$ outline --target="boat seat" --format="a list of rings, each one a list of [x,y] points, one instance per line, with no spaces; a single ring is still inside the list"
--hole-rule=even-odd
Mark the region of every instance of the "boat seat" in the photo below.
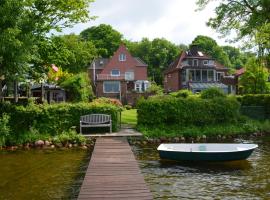
[[[206,151],[207,150],[205,145],[201,145],[198,147],[199,151]]]

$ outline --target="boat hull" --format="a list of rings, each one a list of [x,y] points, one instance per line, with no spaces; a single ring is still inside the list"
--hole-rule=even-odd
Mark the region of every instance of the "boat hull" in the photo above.
[[[243,160],[247,159],[250,156],[254,149],[248,149],[250,150],[235,152],[183,152],[167,151],[159,150],[159,152],[160,158],[164,159],[182,161],[226,161]]]

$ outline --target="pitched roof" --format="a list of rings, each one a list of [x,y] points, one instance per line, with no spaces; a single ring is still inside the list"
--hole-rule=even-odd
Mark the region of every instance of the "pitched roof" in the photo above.
[[[245,68],[241,68],[241,69],[236,70],[234,74],[236,76],[240,76],[244,74],[245,72]]]
[[[175,71],[175,70],[180,69],[186,66],[187,65],[183,65],[182,62],[184,59],[188,58],[201,59],[199,60],[205,59],[210,60],[214,60],[214,66],[216,69],[223,70],[227,70],[227,68],[223,65],[206,54],[198,50],[197,46],[195,45],[193,46],[192,46],[190,50],[186,51],[182,51],[180,55],[172,62],[164,72],[164,74],[166,74]]]
[[[169,66],[164,72],[165,74],[169,72],[171,72],[178,68],[178,66],[185,57],[186,56],[186,52],[184,51],[182,51],[177,57]]]
[[[143,60],[138,57],[133,57],[137,63],[137,66],[148,66]]]
[[[109,59],[107,58],[96,58],[98,59],[94,59],[91,64],[90,63],[89,69],[93,69],[94,68],[94,64],[95,64],[95,68],[98,69],[103,69],[105,66],[109,61]]]

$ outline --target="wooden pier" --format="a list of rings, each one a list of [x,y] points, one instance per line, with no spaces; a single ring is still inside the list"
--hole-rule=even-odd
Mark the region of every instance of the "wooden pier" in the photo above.
[[[117,137],[119,138],[98,138],[96,141],[95,147],[80,191],[78,199],[80,200],[91,199],[99,200],[99,199],[122,200],[120,199],[137,200],[149,200],[153,199],[152,195],[147,186],[141,173],[136,160],[126,139]]]

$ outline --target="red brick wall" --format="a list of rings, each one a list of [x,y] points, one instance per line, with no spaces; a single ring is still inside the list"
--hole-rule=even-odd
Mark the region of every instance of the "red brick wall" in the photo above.
[[[168,92],[175,91],[179,90],[181,86],[180,87],[179,73],[181,72],[177,71],[173,71],[175,72],[172,72],[168,74],[166,74],[167,78],[164,79],[164,86],[165,92]]]
[[[119,49],[115,52],[113,56],[105,67],[105,69],[100,73],[105,74],[111,74],[111,70],[114,69],[119,69],[121,74],[125,74],[126,71],[130,70],[134,71],[136,81],[137,80],[147,80],[147,67],[139,66],[141,67],[136,67],[137,63],[137,61],[133,58],[124,45],[120,45]],[[122,52],[123,53],[126,55],[126,61],[119,61],[119,56]]]

